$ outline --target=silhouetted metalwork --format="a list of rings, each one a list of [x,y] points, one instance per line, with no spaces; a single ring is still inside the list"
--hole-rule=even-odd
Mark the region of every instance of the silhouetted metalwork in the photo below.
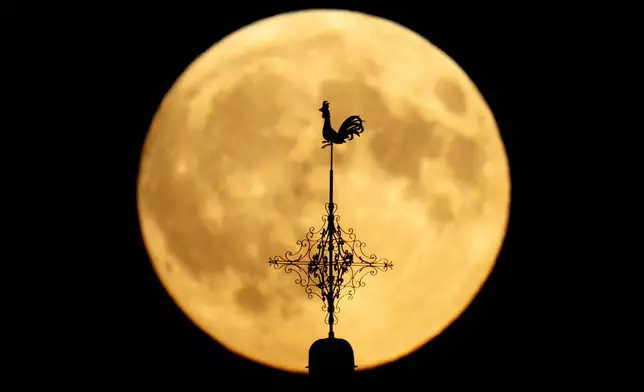
[[[338,134],[330,127],[328,102],[324,101],[321,110],[325,121],[323,133],[326,140],[329,135],[331,148],[330,155],[329,200],[325,205],[326,215],[322,217],[323,225],[318,229],[311,227],[303,240],[299,240],[295,243],[300,247],[295,251],[287,251],[284,256],[276,256],[269,259],[269,265],[277,269],[283,269],[288,273],[295,272],[297,276],[295,283],[302,286],[309,298],[319,297],[323,302],[322,309],[329,314],[324,320],[329,326],[329,338],[334,338],[333,325],[337,324],[338,302],[346,297],[351,301],[358,287],[365,287],[364,277],[386,271],[394,266],[388,259],[380,259],[374,254],[365,254],[365,243],[357,239],[353,229],[344,230],[339,223],[340,217],[336,215],[337,205],[333,201],[333,144],[341,144],[347,139],[352,141],[354,133],[358,135],[363,132],[362,121],[358,116],[350,116],[343,124]]]
[[[323,101],[322,107],[318,110],[322,112],[322,117],[324,120],[324,124],[322,133],[324,139],[322,149],[333,144],[341,144],[346,143],[346,140],[353,140],[355,134],[358,138],[362,132],[364,132],[363,122],[366,122],[357,115],[350,116],[341,124],[340,128],[337,132],[331,127],[329,104],[327,101]]]
[[[298,275],[294,282],[304,287],[309,298],[317,297],[323,301],[322,309],[333,315],[334,324],[338,324],[336,315],[340,310],[338,303],[345,297],[352,300],[357,288],[365,286],[364,277],[368,275],[375,275],[380,271],[385,271],[392,267],[392,263],[385,259],[378,259],[375,254],[364,254],[366,243],[357,239],[353,229],[344,230],[339,224],[340,216],[334,215],[327,202],[325,206],[328,215],[322,217],[323,225],[318,229],[310,227],[305,238],[296,242],[299,247],[296,251],[287,251],[284,257],[278,256],[269,259],[269,264],[278,269],[283,268],[287,273],[294,272]],[[329,265],[329,255],[324,253],[328,250],[332,251],[333,262]],[[329,310],[329,306],[335,307]]]

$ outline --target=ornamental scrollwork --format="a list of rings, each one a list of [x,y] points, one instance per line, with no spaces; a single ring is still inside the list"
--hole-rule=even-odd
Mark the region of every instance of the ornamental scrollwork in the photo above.
[[[269,265],[277,269],[282,269],[288,273],[296,273],[295,283],[303,287],[309,299],[316,297],[323,301],[322,310],[328,312],[329,299],[332,299],[333,307],[332,311],[334,324],[338,323],[336,314],[340,311],[338,304],[345,297],[349,300],[353,299],[357,288],[366,286],[364,278],[393,268],[393,263],[384,258],[380,259],[374,254],[365,253],[366,243],[357,239],[353,229],[344,230],[339,223],[340,217],[333,213],[338,210],[336,204],[330,209],[330,204],[326,203],[326,210],[328,215],[322,217],[323,224],[320,228],[310,227],[304,239],[296,241],[297,251],[286,251],[284,256],[276,256],[269,258]],[[333,255],[329,265],[329,253]],[[327,324],[329,319],[324,319]]]

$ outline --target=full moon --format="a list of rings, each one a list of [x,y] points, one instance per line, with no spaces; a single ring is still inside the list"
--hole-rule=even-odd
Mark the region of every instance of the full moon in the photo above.
[[[510,179],[507,157],[493,114],[473,82],[452,59],[420,35],[391,21],[356,12],[336,10],[309,10],[278,15],[254,23],[229,35],[197,58],[181,75],[163,99],[149,129],[141,157],[137,194],[138,209],[144,243],[160,280],[178,306],[201,329],[230,350],[253,361],[287,371],[306,372],[310,344],[329,333],[320,299],[309,299],[293,275],[269,267],[268,258],[293,251],[311,226],[320,227],[328,199],[329,149],[321,149],[323,119],[318,110],[325,99],[330,102],[331,122],[336,130],[349,115],[360,115],[366,122],[362,136],[334,148],[334,196],[343,229],[353,228],[358,238],[366,243],[366,253],[393,261],[395,269],[365,278],[366,286],[357,290],[354,300],[342,299],[335,334],[353,345],[358,370],[367,369],[401,358],[436,337],[465,310],[486,280],[494,264],[505,235],[509,213]]]

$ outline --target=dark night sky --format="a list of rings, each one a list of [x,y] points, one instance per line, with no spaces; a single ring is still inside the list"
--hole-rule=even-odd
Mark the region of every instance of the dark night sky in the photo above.
[[[607,76],[601,71],[622,54],[635,50],[622,39],[603,36],[594,26],[567,18],[541,18],[526,13],[524,18],[500,16],[475,18],[447,17],[409,8],[400,10],[390,7],[358,9],[394,20],[420,33],[452,57],[468,74],[484,95],[499,125],[510,162],[512,182],[512,200],[509,229],[502,251],[490,278],[468,310],[440,336],[416,352],[392,364],[360,374],[357,381],[366,384],[381,383],[428,388],[444,385],[510,385],[521,391],[526,383],[530,385],[587,372],[579,358],[597,354],[599,344],[588,346],[602,317],[586,318],[604,311],[605,306],[585,290],[595,285],[590,272],[610,260],[626,260],[626,243],[636,237],[625,232],[615,194],[623,191],[627,173],[607,166],[605,160],[624,165],[633,164],[631,155],[616,153],[615,141],[628,145],[627,140],[605,136],[627,126],[616,119],[609,121],[591,116],[621,103],[621,96],[609,92],[619,75]],[[130,220],[122,232],[127,234],[127,247],[117,265],[127,265],[127,278],[113,298],[120,354],[112,373],[122,377],[133,388],[161,390],[232,390],[224,385],[296,385],[304,377],[268,369],[230,353],[193,325],[171,300],[157,280],[143,246],[136,213],[135,187],[139,156],[152,117],[167,90],[193,59],[221,38],[246,24],[292,8],[246,6],[244,11],[216,9],[191,12],[174,9],[179,3],[149,13],[115,14],[103,30],[109,43],[102,67],[112,75],[104,81],[126,94],[117,103],[120,126],[110,136],[128,150],[118,156],[119,164],[129,169],[124,204]]]

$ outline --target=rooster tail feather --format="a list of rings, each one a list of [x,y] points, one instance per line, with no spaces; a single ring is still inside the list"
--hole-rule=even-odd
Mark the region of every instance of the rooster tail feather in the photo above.
[[[344,139],[352,140],[355,134],[356,135],[360,136],[361,133],[364,132],[363,121],[359,116],[355,115],[347,118],[341,125],[338,131],[338,136],[340,136]]]

